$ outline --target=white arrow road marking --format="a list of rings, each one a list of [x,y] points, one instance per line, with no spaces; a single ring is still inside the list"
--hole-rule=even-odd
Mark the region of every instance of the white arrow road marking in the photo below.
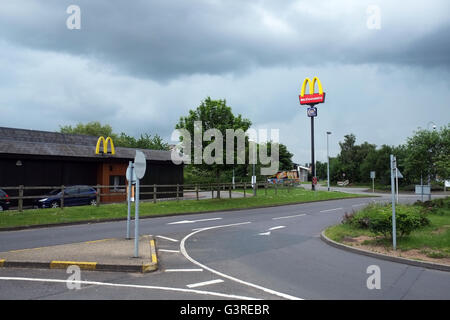
[[[178,242],[178,240],[171,238],[158,235],[156,237],[170,241],[174,242]]]
[[[211,218],[209,219],[192,220],[185,220],[174,222],[168,223],[168,225],[177,224],[183,224],[199,222],[208,221],[210,221],[219,220],[223,218]]]
[[[248,224],[252,222],[244,222],[242,223],[230,224],[211,227],[201,229],[193,232],[189,234],[181,240],[180,244],[180,248],[181,252],[188,260],[210,272],[214,273],[223,278],[225,278],[239,283],[248,286],[261,290],[267,293],[271,294],[287,299],[297,300],[301,300],[300,298],[286,294],[270,289],[248,282],[239,279],[220,272],[213,269],[205,265],[204,265],[190,257],[186,250],[185,245],[186,240],[192,236],[200,232],[213,229],[239,225]]]
[[[197,287],[204,286],[212,284],[221,283],[225,281],[221,279],[215,279],[217,280],[213,280],[197,283],[187,285],[188,288],[193,288]]]
[[[287,216],[279,217],[272,218],[272,220],[285,219],[297,217],[306,216],[306,214],[300,214],[298,215]]]
[[[268,232],[260,233],[257,235],[270,235],[271,233],[269,230]]]
[[[0,280],[7,281],[27,281],[36,282],[59,283],[64,283],[92,285],[103,286],[128,288],[147,289],[161,290],[179,292],[192,293],[204,295],[209,295],[226,298],[230,298],[242,300],[260,300],[260,298],[255,298],[214,292],[198,290],[181,288],[166,287],[141,285],[123,284],[101,282],[87,281],[83,281],[55,279],[26,278],[18,277],[0,277]]]
[[[332,209],[324,210],[320,211],[320,213],[333,211],[338,210],[343,210],[343,208],[336,208]]]

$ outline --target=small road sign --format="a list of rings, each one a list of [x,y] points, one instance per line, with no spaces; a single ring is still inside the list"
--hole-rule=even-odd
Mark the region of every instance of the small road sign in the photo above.
[[[136,155],[134,161],[134,171],[135,175],[138,179],[142,179],[144,177],[146,170],[146,159],[144,154],[142,151],[136,150]]]

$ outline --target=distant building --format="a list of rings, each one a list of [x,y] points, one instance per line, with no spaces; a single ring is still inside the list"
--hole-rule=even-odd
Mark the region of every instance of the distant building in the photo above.
[[[112,193],[124,190],[117,187],[127,184],[125,176],[128,165],[134,158],[136,149],[119,147],[115,147],[115,154],[95,154],[98,137],[82,135],[0,127],[0,187],[17,186],[21,185],[31,186],[91,185],[113,185],[109,190],[104,189],[101,193]],[[171,160],[171,151],[141,149],[147,160],[147,169],[145,175],[141,181],[141,185],[163,184],[168,185],[183,184],[183,165],[175,165]],[[110,195],[101,197],[101,202],[112,202],[125,200],[125,195]],[[7,193],[13,197],[16,192],[12,190]],[[36,194],[43,194],[43,190],[38,190]],[[157,197],[165,197],[166,195],[160,193]],[[143,194],[141,198],[152,197]],[[172,191],[168,187],[163,191]],[[153,190],[144,190],[141,192],[148,192]],[[26,194],[31,195],[33,191]]]

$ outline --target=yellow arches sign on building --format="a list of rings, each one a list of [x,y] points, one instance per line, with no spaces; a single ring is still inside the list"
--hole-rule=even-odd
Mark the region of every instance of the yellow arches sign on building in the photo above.
[[[308,78],[305,78],[302,85],[301,90],[300,96],[299,97],[301,106],[302,105],[312,105],[325,102],[325,94],[323,90],[321,82],[318,77],[314,77],[312,81]],[[315,88],[315,84],[317,81],[319,93],[314,93]],[[309,94],[305,94],[306,87],[309,83]]]
[[[115,154],[115,150],[113,141],[109,135],[106,139],[102,136],[100,136],[97,142],[96,147],[95,153],[98,154],[105,154],[109,153],[113,155]],[[100,151],[100,145],[103,144],[103,149],[104,150]],[[108,144],[110,144],[110,152],[108,152]]]

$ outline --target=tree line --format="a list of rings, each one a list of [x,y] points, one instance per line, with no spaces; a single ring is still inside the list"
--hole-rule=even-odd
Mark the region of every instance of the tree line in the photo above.
[[[396,155],[397,165],[404,178],[399,181],[402,186],[420,183],[421,179],[427,184],[429,178],[432,183],[441,183],[446,179],[450,178],[450,124],[435,130],[417,129],[412,136],[407,138],[406,143],[396,146],[391,146],[384,144],[379,148],[374,144],[364,142],[358,145],[354,134],[349,134],[344,137],[344,141],[340,142],[340,152],[336,157],[330,158],[330,180],[335,183],[339,181],[348,180],[352,183],[362,183],[371,182],[370,175],[371,170],[376,172],[376,183],[383,185],[390,185],[390,154]],[[319,179],[327,180],[327,162],[317,162],[316,172]]]

